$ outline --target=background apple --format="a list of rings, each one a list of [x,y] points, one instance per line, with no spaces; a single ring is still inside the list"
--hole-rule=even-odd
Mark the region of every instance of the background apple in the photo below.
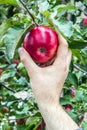
[[[24,41],[23,46],[26,50],[31,56],[35,62],[43,64],[48,62],[54,58],[56,54],[57,49],[59,44],[58,40],[58,36],[56,32],[53,30],[45,26],[38,26],[34,28],[29,32],[27,33],[24,39]]]
[[[2,74],[3,70],[3,69],[0,68],[0,76]]]
[[[16,120],[16,123],[19,125],[21,125],[25,123],[26,121],[26,119],[20,119]]]
[[[20,61],[20,59],[14,59],[13,62],[14,64],[18,65]]]
[[[87,17],[85,17],[83,21],[83,25],[87,25]]]
[[[70,111],[72,110],[72,106],[69,104],[67,104],[65,108],[65,110]]]

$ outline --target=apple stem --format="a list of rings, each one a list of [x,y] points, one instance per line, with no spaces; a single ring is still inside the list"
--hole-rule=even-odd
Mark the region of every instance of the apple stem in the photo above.
[[[36,21],[33,15],[27,7],[22,0],[19,0],[20,2],[29,14],[33,21],[35,25],[35,26],[39,26]]]

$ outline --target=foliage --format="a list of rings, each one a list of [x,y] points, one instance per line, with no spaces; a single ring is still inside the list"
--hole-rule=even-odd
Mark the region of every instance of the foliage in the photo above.
[[[31,88],[30,84],[30,80],[25,69],[23,65],[20,61],[18,53],[18,47],[22,45],[23,39],[25,35],[34,25],[32,19],[19,1],[20,0],[0,0],[0,56],[0,107],[0,129],[3,130],[21,129],[26,130],[38,130],[42,120],[41,114],[40,114],[33,94]],[[76,0],[72,4],[70,0],[63,1],[59,0],[52,1],[54,0],[23,0],[24,2],[30,10],[36,20],[37,23],[41,25],[45,25],[50,27],[61,33],[67,40],[69,44],[69,47],[72,51],[73,55],[69,74],[65,83],[63,91],[64,96],[61,99],[61,103],[64,108],[66,108],[67,104],[70,104],[72,109],[66,112],[79,124],[81,123],[85,113],[87,112],[87,59],[87,26],[83,24],[83,20],[87,14],[87,0],[81,1],[83,0]],[[87,121],[82,122],[82,126],[86,129],[87,125]]]

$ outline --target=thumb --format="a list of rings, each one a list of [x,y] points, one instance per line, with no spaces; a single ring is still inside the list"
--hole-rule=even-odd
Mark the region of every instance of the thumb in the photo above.
[[[22,47],[18,49],[18,52],[21,60],[25,67],[27,71],[30,76],[36,73],[38,69],[38,67],[31,57],[24,48],[22,48]]]

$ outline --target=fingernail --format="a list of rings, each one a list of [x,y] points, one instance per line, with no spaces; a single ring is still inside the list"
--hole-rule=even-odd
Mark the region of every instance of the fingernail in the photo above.
[[[21,55],[24,51],[23,47],[21,47],[18,49],[18,53]]]

